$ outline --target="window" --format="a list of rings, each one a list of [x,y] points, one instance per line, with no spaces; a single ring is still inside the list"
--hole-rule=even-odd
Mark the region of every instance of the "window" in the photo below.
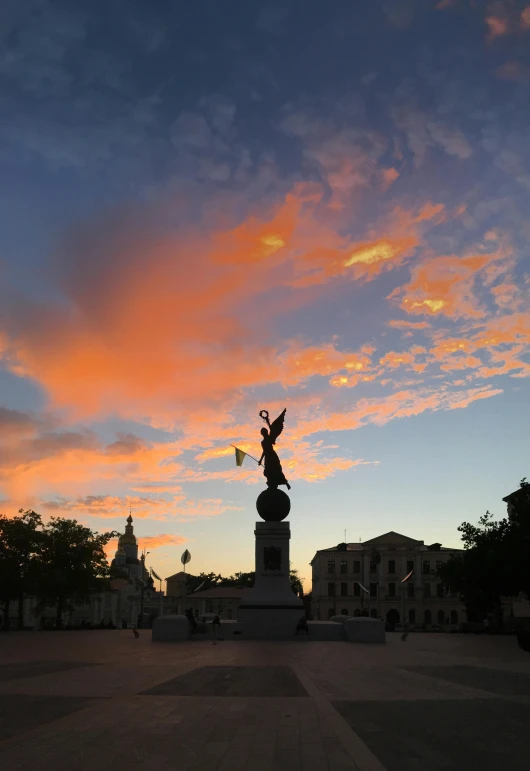
[[[457,625],[458,623],[458,613],[456,610],[452,610],[450,616],[451,624],[453,625]]]
[[[354,612],[354,617],[359,617],[361,615],[361,611],[359,609],[355,609]]]
[[[360,560],[355,560],[353,564],[354,564],[354,573],[360,573],[361,571],[361,564]]]
[[[232,611],[233,610],[229,609],[227,611],[227,619],[230,620],[232,619]]]
[[[335,615],[335,608],[333,607],[328,610],[328,619]]]
[[[424,560],[422,564],[422,572],[425,574],[430,574],[430,560]]]
[[[347,573],[347,561],[345,560],[341,560],[340,567],[340,573]]]
[[[407,583],[407,596],[410,598],[415,596],[415,584],[410,581],[408,582]]]
[[[328,596],[334,596],[335,594],[335,585],[333,582],[329,582],[328,585]]]
[[[376,608],[372,608],[370,612],[370,616],[373,618],[377,618],[377,610]]]
[[[430,598],[431,596],[431,586],[429,583],[425,583],[423,587],[424,598]]]
[[[414,560],[407,560],[407,566],[406,568],[407,574],[412,571],[414,570]]]
[[[341,615],[343,615],[348,616],[349,614],[348,615],[348,610],[344,608],[341,611]]]
[[[355,597],[359,597],[361,594],[361,590],[359,585],[358,582],[354,582],[354,595]]]
[[[424,612],[424,622],[426,625],[430,625],[432,620],[431,610],[427,609]]]
[[[437,560],[436,563],[436,570],[438,571],[442,566],[444,564],[443,561],[439,560]]]
[[[370,597],[377,597],[377,592],[378,584],[376,583],[370,583]]]
[[[374,573],[377,572],[377,563],[375,560],[371,559],[370,558],[369,569],[370,573]]]
[[[395,583],[389,583],[388,588],[390,597],[395,597],[396,595],[396,587]]]
[[[437,614],[437,622],[439,625],[443,625],[445,622],[445,616],[444,611],[440,609]]]
[[[411,608],[410,610],[409,608],[409,623],[411,624],[415,624],[416,622],[416,613],[415,609]]]
[[[342,596],[347,596],[348,594],[348,584],[346,583],[341,583],[340,588],[341,597]]]
[[[395,567],[395,560],[389,560],[388,563],[388,572],[389,574],[393,574],[396,572]]]
[[[437,597],[440,598],[444,597],[444,589],[443,584],[439,583],[438,583],[436,587],[437,589]]]
[[[329,560],[328,563],[327,572],[330,573],[334,573],[335,571],[335,564],[334,560]]]

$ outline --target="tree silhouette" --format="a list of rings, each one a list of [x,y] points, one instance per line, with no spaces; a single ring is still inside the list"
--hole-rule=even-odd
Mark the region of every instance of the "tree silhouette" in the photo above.
[[[56,605],[56,628],[62,628],[62,615],[69,601],[78,601],[85,600],[92,594],[109,588],[109,567],[104,549],[108,541],[120,534],[115,531],[99,534],[73,520],[60,518],[51,518],[50,522],[45,525],[39,557],[39,582],[36,593],[42,605],[51,604]]]
[[[9,612],[12,601],[18,601],[18,627],[23,628],[23,608],[24,598],[35,591],[38,581],[38,566],[39,554],[43,538],[41,517],[34,512],[20,510],[18,516],[10,518],[0,515],[0,600],[3,604],[4,610],[4,628],[8,630],[9,620]]]
[[[502,597],[517,596],[522,592],[530,597],[530,573],[528,566],[530,555],[530,487],[525,478],[520,481],[520,489],[511,500],[511,516],[495,522],[489,511],[481,517],[477,525],[465,522],[459,527],[464,545],[464,553],[455,556],[443,565],[437,572],[444,585],[461,597],[465,605],[469,620],[483,620],[488,613],[494,613],[500,621],[502,617]]]

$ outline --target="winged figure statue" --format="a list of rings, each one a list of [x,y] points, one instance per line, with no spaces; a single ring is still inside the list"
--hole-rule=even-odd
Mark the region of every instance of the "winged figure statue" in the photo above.
[[[262,427],[261,434],[263,438],[261,442],[262,450],[262,455],[259,461],[260,466],[264,464],[264,475],[267,480],[267,485],[271,488],[278,488],[278,486],[285,485],[290,490],[290,486],[283,472],[280,460],[274,448],[276,440],[283,430],[286,410],[285,408],[282,413],[271,423],[269,419],[269,414],[266,410],[262,410],[259,414],[266,423],[269,429]]]

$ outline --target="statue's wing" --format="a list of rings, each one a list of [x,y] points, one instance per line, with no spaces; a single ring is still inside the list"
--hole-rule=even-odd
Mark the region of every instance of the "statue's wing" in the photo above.
[[[273,443],[274,443],[276,439],[281,433],[283,429],[286,410],[286,407],[281,414],[271,423],[269,432]]]

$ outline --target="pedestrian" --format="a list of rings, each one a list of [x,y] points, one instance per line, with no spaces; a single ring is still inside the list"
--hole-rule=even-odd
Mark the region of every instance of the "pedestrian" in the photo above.
[[[193,612],[191,608],[187,609],[189,610],[186,610],[185,614],[192,628],[192,634],[196,633],[197,631],[198,626],[196,621],[193,615]]]
[[[305,632],[308,637],[309,635],[309,629],[306,616],[302,616],[304,617],[301,617],[297,624],[295,636],[300,632]]]
[[[221,638],[218,637],[218,632],[220,631],[221,625],[220,619],[217,613],[212,620],[211,625],[212,623],[212,632],[214,639],[211,644],[216,644]]]

